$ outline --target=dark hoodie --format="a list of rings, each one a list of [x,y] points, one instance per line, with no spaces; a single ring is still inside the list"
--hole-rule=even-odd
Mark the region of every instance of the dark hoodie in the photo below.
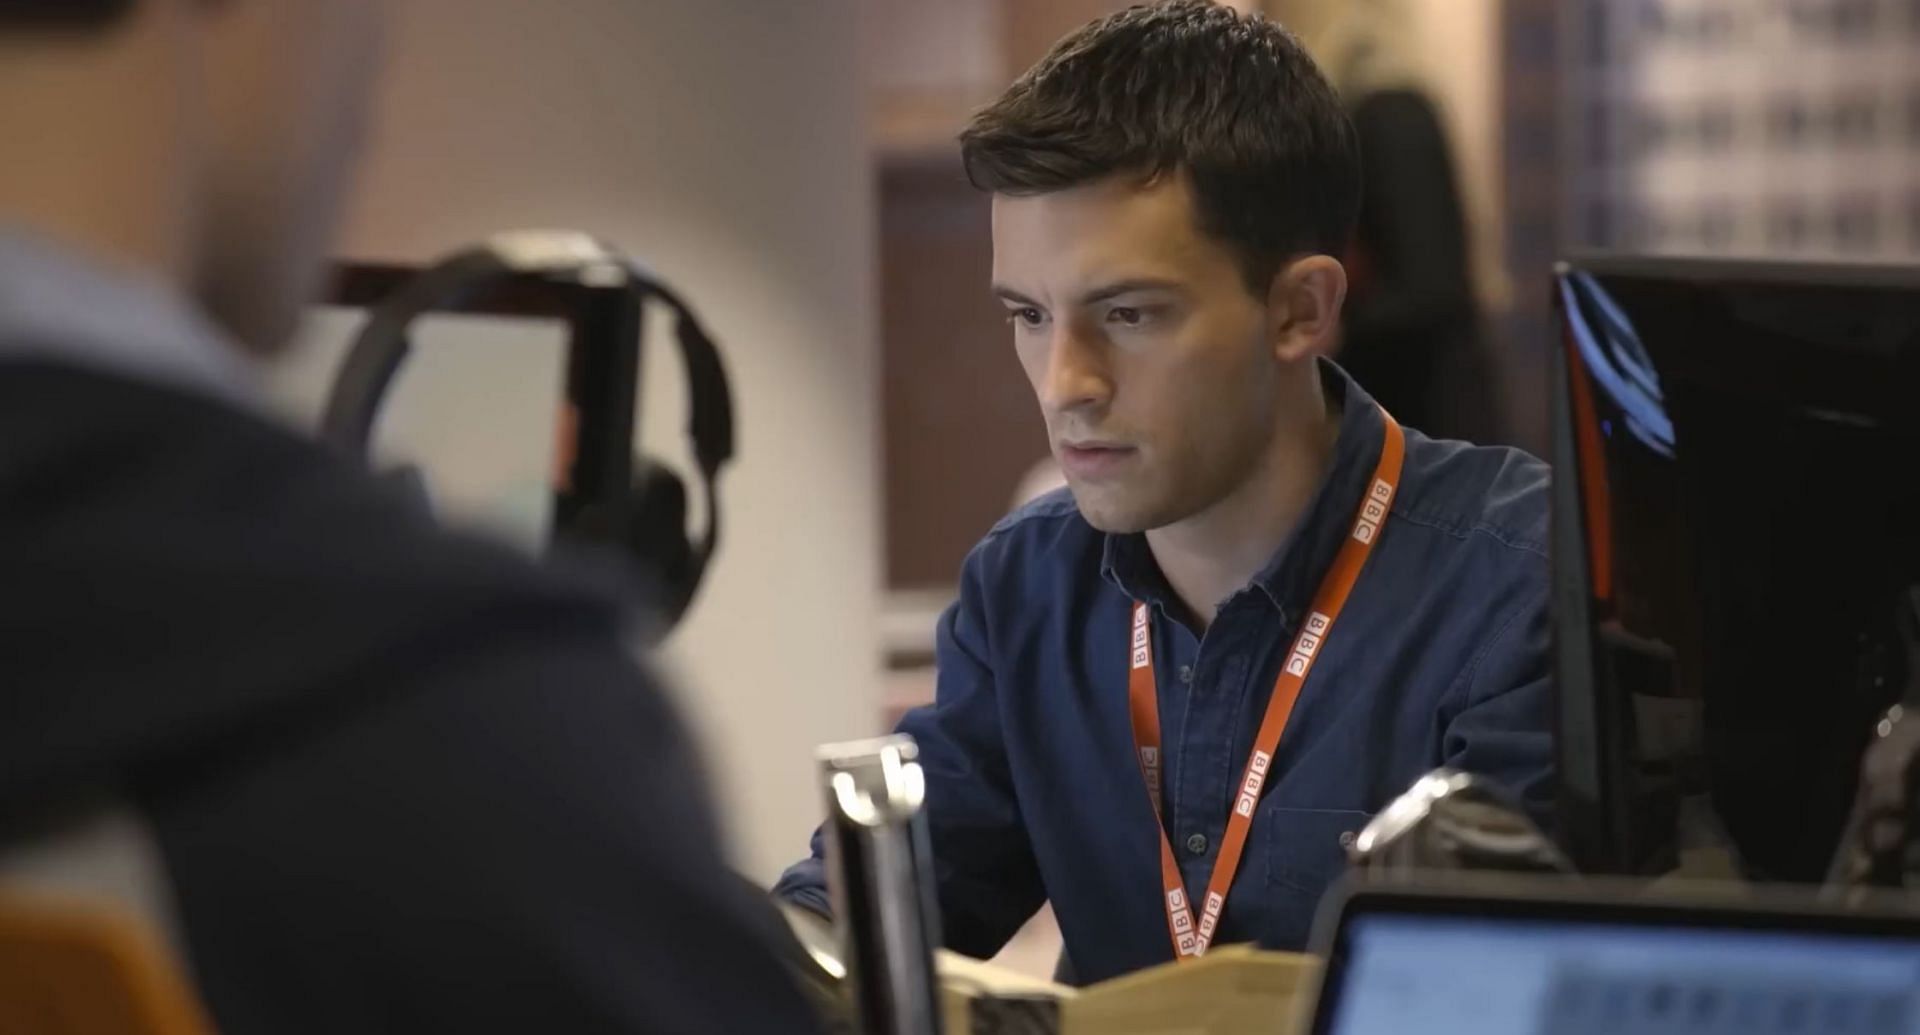
[[[43,358],[46,348],[0,348],[0,848],[24,845],[108,802],[134,808],[157,844],[194,978],[224,1035],[342,1031],[779,1032],[810,1030],[810,1018],[782,971],[767,906],[725,870],[695,760],[669,705],[623,647],[624,611],[615,600],[489,544],[444,533],[406,501],[299,436],[210,395]]]

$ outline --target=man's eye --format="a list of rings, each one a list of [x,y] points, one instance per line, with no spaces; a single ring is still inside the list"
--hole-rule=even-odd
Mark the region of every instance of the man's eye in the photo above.
[[[1025,307],[1008,311],[1008,321],[1029,328],[1039,327],[1044,320],[1044,314],[1036,308],[1030,307]]]
[[[1109,311],[1108,317],[1109,321],[1130,327],[1138,326],[1146,320],[1146,315],[1141,309],[1133,307],[1115,307]]]

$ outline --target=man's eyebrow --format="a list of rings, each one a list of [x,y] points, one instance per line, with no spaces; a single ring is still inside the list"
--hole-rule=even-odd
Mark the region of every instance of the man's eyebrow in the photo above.
[[[1181,289],[1180,283],[1171,280],[1147,277],[1126,279],[1092,289],[1081,295],[1077,301],[1080,306],[1090,305],[1116,297],[1137,292],[1160,291],[1177,291]]]
[[[1090,305],[1116,297],[1136,292],[1155,291],[1179,291],[1182,285],[1175,281],[1157,278],[1130,278],[1091,289],[1080,296],[1076,301],[1076,305]],[[992,286],[992,293],[1000,299],[1024,306],[1041,307],[1039,303],[1011,287],[997,283]]]
[[[1039,303],[1006,285],[995,283],[991,289],[993,294],[1002,300],[1036,308],[1042,308]]]

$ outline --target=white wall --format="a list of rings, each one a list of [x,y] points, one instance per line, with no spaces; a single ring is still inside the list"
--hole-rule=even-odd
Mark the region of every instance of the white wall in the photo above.
[[[799,853],[820,812],[810,756],[816,742],[874,732],[880,696],[876,628],[880,552],[872,195],[866,149],[856,0],[774,3],[761,0],[395,0],[402,17],[375,144],[343,249],[350,257],[419,260],[497,229],[554,225],[596,232],[650,261],[700,309],[728,358],[737,396],[740,458],[723,483],[729,534],[707,589],[669,648],[686,703],[703,731],[744,867],[765,880]],[[649,356],[643,437],[651,451],[682,459],[683,386],[672,350],[657,346]]]
[[[1501,31],[1499,4],[1494,0],[1415,0],[1412,7],[1416,38],[1422,42],[1423,60],[1446,121],[1470,221],[1469,228],[1477,285],[1490,304],[1499,309],[1508,304],[1512,286],[1506,283],[1502,250],[1504,231],[1500,199],[1503,188],[1501,120]]]
[[[989,97],[1003,88],[1016,70],[1008,70],[1003,52],[1005,14],[1002,0],[862,0],[861,9],[869,24],[867,55],[870,87],[878,93],[919,93],[944,94],[986,91]]]

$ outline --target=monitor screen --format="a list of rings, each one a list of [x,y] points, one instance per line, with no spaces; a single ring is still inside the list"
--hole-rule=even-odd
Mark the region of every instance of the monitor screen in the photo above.
[[[1916,701],[1920,586],[1920,343],[1920,270],[1612,258],[1567,263],[1554,284],[1561,319],[1554,354],[1553,608],[1562,834],[1581,869],[1602,872],[1726,871],[1765,881],[1819,882],[1825,877],[1852,807],[1862,752],[1889,705]]]
[[[413,349],[382,406],[373,439],[376,467],[406,464],[416,469],[437,513],[446,519],[499,537],[535,553],[549,538],[561,438],[569,328],[562,319],[475,313],[433,313],[418,319],[411,334]],[[347,349],[367,317],[363,310],[324,305],[308,312],[293,349],[270,371],[269,388],[274,399],[295,424],[316,425]]]
[[[1694,1033],[1881,1035],[1920,1033],[1920,940],[1765,928],[1736,929],[1601,922],[1555,918],[1368,913],[1351,918],[1342,933],[1341,966],[1332,974],[1315,1031],[1324,1035],[1640,1035]]]

